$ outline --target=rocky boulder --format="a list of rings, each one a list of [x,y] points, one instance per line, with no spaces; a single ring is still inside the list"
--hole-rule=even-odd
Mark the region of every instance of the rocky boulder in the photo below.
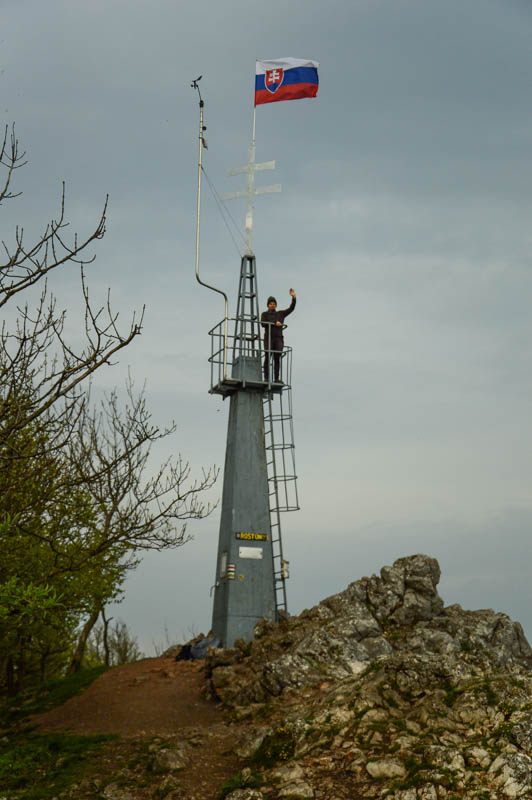
[[[505,615],[488,610],[471,612],[456,605],[445,608],[437,590],[441,570],[435,559],[419,554],[397,560],[392,567],[383,567],[379,576],[365,577],[351,584],[342,592],[326,599],[297,617],[283,619],[279,624],[263,621],[255,627],[255,640],[249,645],[240,642],[233,650],[211,649],[206,662],[212,694],[235,705],[265,701],[289,688],[317,685],[324,680],[339,680],[362,673],[372,662],[389,658],[399,653],[419,654],[426,673],[434,665],[438,673],[468,669],[457,656],[470,654],[474,663],[499,666],[514,664],[532,668],[532,652],[519,623],[513,622]]]
[[[445,607],[436,590],[441,573],[436,559],[416,554],[381,570],[380,575],[362,578],[297,617],[283,619],[277,624],[261,621],[252,644],[239,643],[231,650],[210,649],[206,664],[207,692],[221,699],[232,712],[235,721],[246,719],[246,734],[236,747],[260,776],[261,787],[227,795],[234,800],[250,796],[268,799],[305,797],[332,800],[355,797],[409,800],[532,798],[532,651],[519,624],[492,610],[466,611],[457,605]]]

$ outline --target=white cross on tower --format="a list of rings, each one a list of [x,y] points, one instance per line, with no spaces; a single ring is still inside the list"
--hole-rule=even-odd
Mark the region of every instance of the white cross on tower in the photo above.
[[[282,191],[281,183],[262,187],[255,189],[254,182],[254,175],[256,171],[269,170],[275,169],[275,161],[259,163],[255,163],[255,144],[253,143],[248,150],[248,162],[247,166],[229,169],[227,174],[230,176],[247,173],[248,178],[246,190],[222,194],[222,199],[226,200],[245,197],[247,202],[245,228],[246,255],[253,255],[252,244],[252,238],[254,198],[257,195]]]

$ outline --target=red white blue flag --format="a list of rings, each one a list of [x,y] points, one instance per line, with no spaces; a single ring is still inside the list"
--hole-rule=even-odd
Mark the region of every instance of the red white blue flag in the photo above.
[[[256,61],[255,106],[267,103],[281,101],[315,97],[318,90],[318,62],[314,61],[287,57],[279,60]]]

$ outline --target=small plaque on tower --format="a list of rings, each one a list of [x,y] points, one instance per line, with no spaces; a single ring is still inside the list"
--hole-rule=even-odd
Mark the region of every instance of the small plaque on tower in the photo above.
[[[235,538],[239,540],[256,541],[268,541],[268,535],[266,534],[251,532],[235,532]]]

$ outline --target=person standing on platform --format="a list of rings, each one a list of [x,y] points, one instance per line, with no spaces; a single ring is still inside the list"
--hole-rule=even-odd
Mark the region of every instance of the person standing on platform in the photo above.
[[[269,381],[269,368],[271,357],[273,355],[274,373],[274,383],[280,383],[280,367],[281,357],[284,345],[283,330],[283,326],[285,318],[294,311],[296,304],[296,295],[292,287],[289,291],[292,300],[288,309],[278,311],[276,297],[270,296],[267,302],[268,310],[264,311],[261,316],[261,324],[264,329],[264,348],[265,352],[264,367],[264,377],[265,381]]]

